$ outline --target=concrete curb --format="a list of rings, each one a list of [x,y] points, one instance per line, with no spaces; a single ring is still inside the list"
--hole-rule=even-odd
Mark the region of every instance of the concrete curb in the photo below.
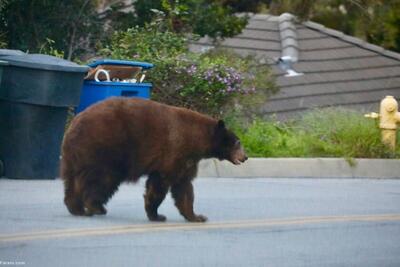
[[[213,177],[254,178],[268,177],[279,178],[372,178],[391,179],[400,178],[400,160],[396,159],[355,159],[350,162],[344,159],[338,158],[251,158],[240,166],[236,166],[227,161],[221,161],[213,159],[205,160],[201,161],[199,165],[198,177]]]

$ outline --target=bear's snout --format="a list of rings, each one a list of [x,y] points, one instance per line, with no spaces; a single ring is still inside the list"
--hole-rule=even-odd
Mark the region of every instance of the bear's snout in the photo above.
[[[231,162],[236,165],[240,165],[240,164],[245,162],[248,158],[243,148],[241,147],[238,149],[233,153],[232,152],[232,157]]]

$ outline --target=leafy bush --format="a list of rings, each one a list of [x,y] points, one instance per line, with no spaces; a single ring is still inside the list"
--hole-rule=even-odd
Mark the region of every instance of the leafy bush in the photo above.
[[[175,32],[192,32],[201,36],[207,35],[215,39],[234,36],[240,33],[246,25],[248,20],[248,16],[236,16],[234,10],[229,6],[220,1],[204,0],[138,0],[134,2],[137,24],[142,26],[150,22],[159,15],[163,14],[167,23],[168,29]]]
[[[380,138],[381,134],[376,122],[370,119],[364,118],[362,114],[349,110],[337,108],[330,108],[323,110],[315,110],[308,113],[298,120],[285,123],[279,122],[272,119],[267,121],[256,119],[244,127],[232,118],[227,117],[227,122],[235,129],[242,141],[249,155],[255,157],[333,157],[356,158],[391,158],[400,156],[400,146],[398,145],[395,153],[391,152],[387,147],[382,144]]]
[[[0,32],[0,49],[4,49],[8,46],[7,45],[6,41],[4,41],[5,37],[4,39],[3,36]]]
[[[57,48],[54,48],[55,41],[49,38],[46,38],[46,41],[42,44],[40,48],[39,53],[54,56],[60,58],[64,58],[64,52],[56,49]]]
[[[269,67],[265,65],[260,65],[253,57],[242,58],[232,52],[224,51],[213,51],[203,54],[196,54],[188,51],[188,38],[184,35],[172,32],[162,23],[155,22],[142,28],[138,27],[131,28],[125,31],[115,33],[109,45],[102,49],[103,56],[119,59],[129,59],[152,62],[156,65],[148,74],[148,80],[153,83],[153,93],[152,98],[168,104],[185,107],[216,116],[220,116],[226,106],[235,106],[226,104],[234,102],[250,102],[264,101],[267,96],[275,90]]]
[[[92,50],[97,42],[103,39],[106,32],[103,27],[104,23],[97,11],[97,1],[73,0],[68,1],[54,0],[50,1],[46,0],[37,0],[33,1],[27,0],[0,0],[0,30],[9,48],[36,53],[40,50],[43,43],[45,43],[47,38],[54,40],[53,46],[55,50],[62,51],[67,59],[71,59],[78,55],[82,55]]]

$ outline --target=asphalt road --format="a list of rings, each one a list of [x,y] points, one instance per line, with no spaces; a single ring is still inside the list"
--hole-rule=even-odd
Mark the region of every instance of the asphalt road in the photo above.
[[[107,216],[77,217],[69,215],[62,202],[63,190],[61,181],[24,181],[0,179],[0,265],[39,266],[239,266],[400,266],[400,180],[337,179],[255,179],[200,178],[195,181],[195,211],[208,216],[209,222],[202,224],[186,223],[178,213],[169,197],[159,209],[169,220],[165,223],[151,223],[147,221],[143,207],[144,182],[123,185],[108,205]]]

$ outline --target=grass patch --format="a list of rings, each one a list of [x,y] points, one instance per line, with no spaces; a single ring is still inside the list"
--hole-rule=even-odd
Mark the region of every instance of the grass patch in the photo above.
[[[228,124],[237,134],[241,140],[249,156],[254,157],[339,157],[348,159],[349,163],[354,158],[399,158],[400,154],[400,149],[398,144],[395,152],[391,152],[386,146],[381,143],[380,136],[380,131],[376,121],[362,117],[364,115],[355,111],[338,108],[330,108],[322,110],[315,110],[307,113],[298,120],[283,123],[274,119],[266,120],[256,119],[244,126],[240,124],[234,116],[226,118]]]

